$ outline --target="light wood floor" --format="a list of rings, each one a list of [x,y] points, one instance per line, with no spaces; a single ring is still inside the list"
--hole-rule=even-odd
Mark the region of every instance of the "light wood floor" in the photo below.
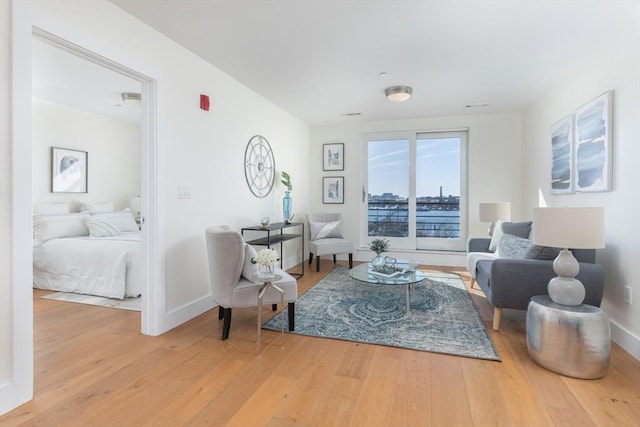
[[[298,426],[340,425],[345,426],[639,426],[640,420],[640,363],[614,344],[609,374],[601,380],[581,380],[564,377],[541,368],[527,357],[523,312],[505,312],[501,332],[491,331],[491,308],[478,290],[470,291],[503,362],[497,362],[264,331],[262,354],[256,355],[255,309],[234,309],[230,338],[225,342],[220,341],[222,322],[217,319],[217,308],[161,336],[151,337],[140,335],[140,314],[134,312],[40,299],[45,292],[35,290],[35,399],[0,418],[0,425],[89,426],[179,426],[183,425]],[[307,290],[332,269],[332,262],[325,262],[320,273],[308,272],[299,282],[300,292]]]

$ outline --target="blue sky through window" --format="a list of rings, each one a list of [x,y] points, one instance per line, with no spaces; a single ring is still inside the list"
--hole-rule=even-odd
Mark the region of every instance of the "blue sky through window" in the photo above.
[[[442,194],[460,196],[460,138],[425,139],[417,139],[416,155],[417,157],[416,182],[416,193],[418,197],[425,196],[438,196],[442,185]],[[391,193],[404,197],[408,197],[409,187],[409,140],[387,140],[385,141],[369,141],[368,149],[369,155],[368,186],[368,192],[373,195],[379,195],[383,193]]]

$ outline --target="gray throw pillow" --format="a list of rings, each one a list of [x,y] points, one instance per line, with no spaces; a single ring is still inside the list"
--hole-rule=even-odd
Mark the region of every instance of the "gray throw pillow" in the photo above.
[[[532,244],[527,251],[524,256],[525,259],[551,260],[555,260],[561,250],[562,249],[551,247],[543,246]]]
[[[344,238],[341,229],[341,221],[337,221],[322,223],[324,222],[314,222],[310,221],[311,236],[311,240],[317,240],[327,238]]]
[[[532,221],[526,222],[506,222],[502,224],[502,230],[504,234],[509,234],[523,238],[528,239],[531,231]]]
[[[504,234],[509,234],[524,238],[528,238],[530,234],[532,223],[531,221],[525,222],[507,222],[499,219],[496,223],[495,227],[489,246],[489,252],[497,252],[499,242]]]
[[[497,251],[498,257],[512,259],[523,259],[531,244],[530,240],[510,234],[504,234],[499,241]]]

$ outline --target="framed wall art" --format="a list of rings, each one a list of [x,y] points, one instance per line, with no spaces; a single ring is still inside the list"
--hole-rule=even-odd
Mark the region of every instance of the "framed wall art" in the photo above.
[[[323,177],[323,204],[344,204],[344,176],[333,176],[331,177]]]
[[[333,143],[331,144],[323,144],[323,171],[340,171],[344,170],[344,143]]]
[[[611,127],[612,117],[612,104],[613,92],[609,90],[576,110],[575,117],[575,145],[574,149],[575,165],[575,190],[581,192],[591,192],[612,191],[612,131]]]
[[[552,159],[551,174],[551,194],[557,194],[570,193],[574,192],[573,177],[573,115],[569,115],[552,125],[551,130]]]
[[[88,153],[84,151],[54,147],[52,147],[52,182],[51,191],[54,193],[87,193],[88,189]]]

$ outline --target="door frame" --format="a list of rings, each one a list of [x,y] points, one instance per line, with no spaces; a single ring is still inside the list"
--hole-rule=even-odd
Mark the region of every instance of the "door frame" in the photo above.
[[[141,207],[145,220],[141,250],[142,276],[141,280],[142,300],[141,327],[142,333],[156,336],[167,330],[166,296],[165,194],[161,189],[165,188],[165,135],[159,123],[164,122],[163,109],[162,72],[121,47],[109,45],[89,37],[56,21],[55,17],[33,16],[25,3],[13,1],[10,6],[10,50],[9,102],[10,140],[8,145],[11,165],[7,213],[9,227],[8,244],[9,258],[8,287],[0,292],[10,298],[8,323],[0,324],[0,338],[5,343],[0,350],[0,415],[32,399],[34,387],[33,380],[33,300],[32,243],[32,70],[32,39],[35,34],[75,53],[141,81],[144,102],[141,129],[142,146]]]
[[[155,252],[153,248],[155,232],[153,225],[157,225],[157,214],[153,209],[157,204],[154,196],[157,192],[152,183],[157,183],[156,176],[157,167],[155,154],[157,150],[156,131],[156,112],[157,84],[156,80],[144,74],[55,35],[34,26],[32,30],[33,37],[80,57],[140,82],[142,94],[141,135],[141,214],[143,220],[140,257],[141,265],[141,333],[154,336],[155,312],[153,302],[157,301],[155,294],[155,281],[149,280],[156,268],[156,258],[148,255]]]

